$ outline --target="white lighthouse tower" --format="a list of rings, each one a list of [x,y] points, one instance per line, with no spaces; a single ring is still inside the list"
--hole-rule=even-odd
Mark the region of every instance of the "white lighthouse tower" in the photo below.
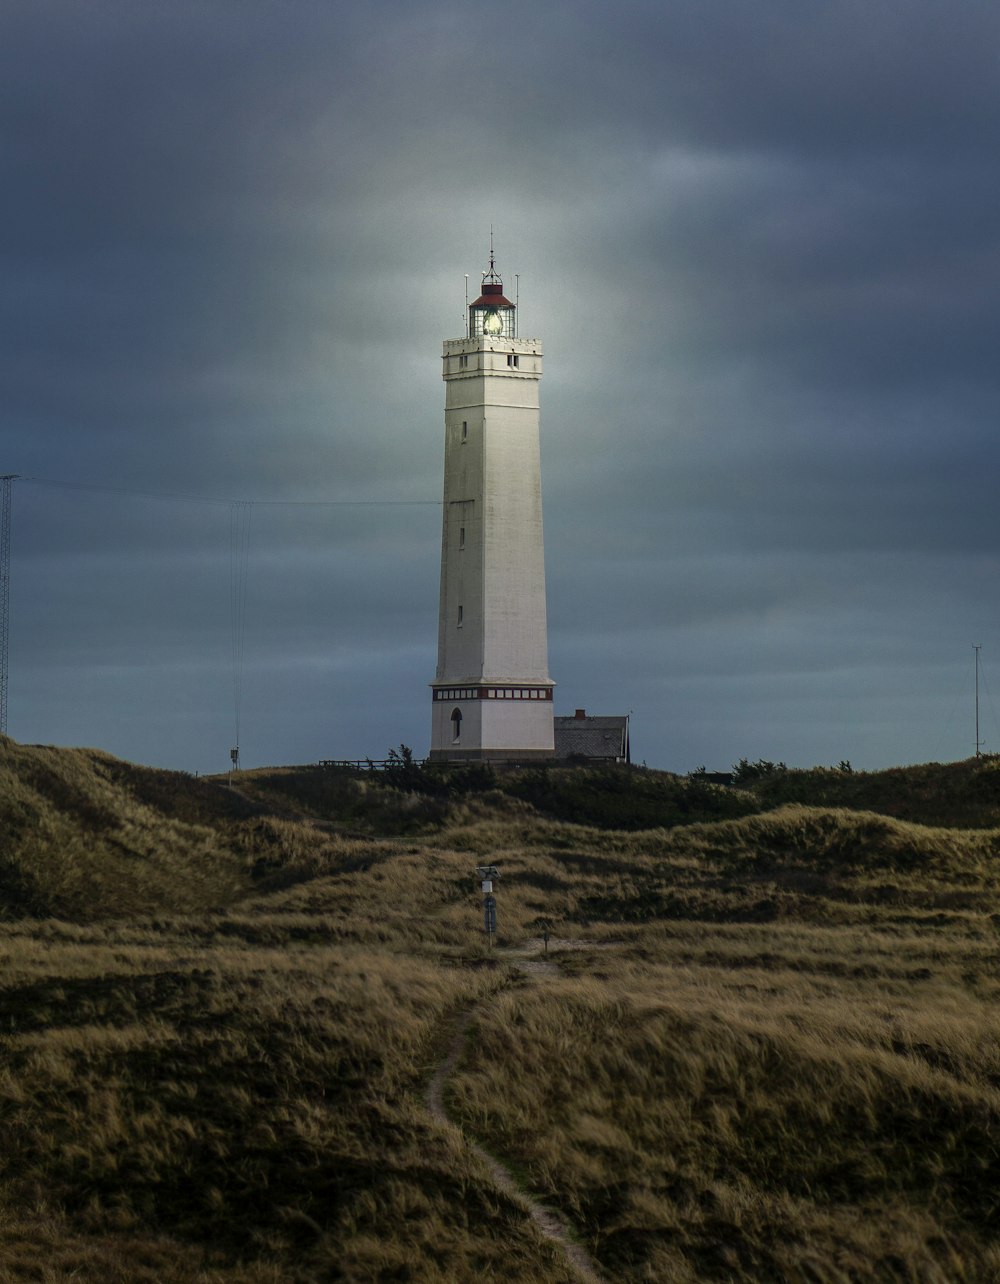
[[[446,384],[444,499],[437,673],[432,686],[432,735],[430,757],[436,761],[518,761],[553,757],[553,686],[548,670],[540,473],[538,388],[542,370],[541,342],[517,337],[516,307],[505,297],[491,247],[489,270],[484,274],[481,295],[468,307],[467,336],[443,343],[443,376]]]

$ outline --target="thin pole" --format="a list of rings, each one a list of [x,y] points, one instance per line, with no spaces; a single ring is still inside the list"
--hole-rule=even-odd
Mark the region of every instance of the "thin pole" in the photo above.
[[[7,735],[8,698],[9,614],[9,599],[11,532],[12,484],[18,474],[0,475],[0,734]]]
[[[230,755],[233,768],[239,769],[239,759],[244,661],[248,571],[252,501],[233,501],[231,508],[231,608],[235,740]]]
[[[975,655],[975,720],[976,742],[975,755],[978,759],[981,755],[980,750],[981,746],[979,720],[979,670],[980,652],[982,648],[981,644],[973,644]]]

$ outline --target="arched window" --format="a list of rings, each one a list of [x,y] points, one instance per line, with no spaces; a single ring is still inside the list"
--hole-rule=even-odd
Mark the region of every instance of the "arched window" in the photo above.
[[[461,732],[462,714],[459,708],[455,708],[451,716],[451,720],[453,732],[453,743],[459,743],[461,738]]]

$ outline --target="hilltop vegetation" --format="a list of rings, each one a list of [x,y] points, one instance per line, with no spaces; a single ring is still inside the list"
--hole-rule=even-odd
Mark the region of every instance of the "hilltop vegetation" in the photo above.
[[[761,806],[767,808],[791,802],[813,806],[836,807],[873,811],[927,825],[966,828],[1000,827],[1000,757],[993,755],[944,765],[937,763],[873,772],[856,772],[839,768],[790,769],[765,763],[763,771],[753,772],[754,764],[749,764],[747,787]]]
[[[980,1281],[1000,1277],[999,831],[994,760],[867,774],[833,770],[767,773],[739,790],[643,771],[427,774],[407,763],[386,777],[303,768],[241,773],[238,788],[125,764],[98,753],[0,744],[1,1112],[5,1143],[0,1189],[0,1280],[169,1281],[571,1281],[572,1269],[466,1143],[476,1138],[569,1220],[609,1281]],[[423,1094],[463,1014],[474,1024],[444,1095],[453,1124],[434,1119]],[[500,865],[498,949],[484,948],[474,867],[486,859]]]

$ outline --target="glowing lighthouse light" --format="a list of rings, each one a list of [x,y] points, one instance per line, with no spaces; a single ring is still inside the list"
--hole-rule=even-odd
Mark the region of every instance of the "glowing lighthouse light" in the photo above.
[[[496,271],[494,254],[491,248],[489,268],[483,275],[482,294],[469,306],[469,337],[483,336],[516,338],[516,307],[504,296],[502,280]]]

